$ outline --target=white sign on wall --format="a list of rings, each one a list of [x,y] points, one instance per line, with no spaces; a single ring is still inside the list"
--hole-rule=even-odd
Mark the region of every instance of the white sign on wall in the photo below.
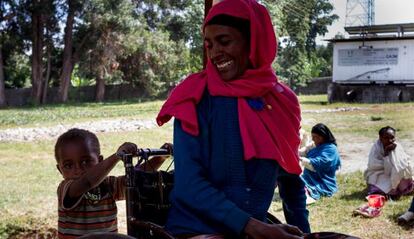
[[[372,65],[398,65],[399,48],[362,48],[360,49],[340,49],[338,52],[338,66],[351,66]]]

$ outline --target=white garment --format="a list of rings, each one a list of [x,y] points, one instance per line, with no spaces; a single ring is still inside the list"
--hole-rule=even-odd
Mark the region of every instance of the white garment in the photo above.
[[[364,173],[364,177],[367,183],[375,186],[382,190],[383,192],[388,193],[393,189],[397,189],[398,186],[402,179],[412,179],[413,175],[413,170],[411,164],[410,166],[409,157],[405,152],[403,148],[400,144],[397,144],[396,148],[390,152],[387,156],[384,156],[384,149],[383,145],[380,140],[377,140],[372,147],[369,156],[368,167]]]
[[[308,152],[312,149],[316,147],[313,141],[308,142],[305,146],[304,144],[304,146],[299,148],[299,155],[303,157],[306,157]]]
[[[300,161],[303,167],[310,170],[311,171],[316,172],[316,171],[310,161],[311,160],[305,157],[300,157]]]

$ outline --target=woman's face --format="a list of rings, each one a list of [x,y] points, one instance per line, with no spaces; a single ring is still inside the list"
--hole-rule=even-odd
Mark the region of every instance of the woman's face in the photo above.
[[[311,133],[313,142],[314,142],[316,146],[320,145],[324,143],[324,138],[318,134],[315,133]]]
[[[385,147],[389,145],[394,143],[395,141],[395,132],[393,130],[389,129],[380,136],[380,140],[384,147]]]
[[[212,63],[216,68],[222,80],[227,81],[233,80],[241,76],[249,67],[249,46],[247,41],[239,31],[233,27],[218,25],[206,25],[204,33],[204,41],[208,58],[210,59]]]

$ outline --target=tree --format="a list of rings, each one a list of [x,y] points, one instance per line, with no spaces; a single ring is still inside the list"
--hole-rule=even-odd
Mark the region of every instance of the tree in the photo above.
[[[41,103],[42,94],[43,74],[43,42],[44,22],[45,18],[43,10],[44,0],[40,0],[31,2],[30,10],[31,14],[32,21],[32,57],[31,61],[32,67],[32,97],[33,103],[37,104]]]
[[[67,10],[66,25],[64,29],[64,41],[63,60],[61,73],[59,78],[59,82],[58,101],[62,102],[66,102],[68,98],[68,93],[72,74],[74,66],[78,59],[78,55],[87,37],[86,34],[83,37],[84,40],[80,42],[81,43],[74,47],[73,38],[73,30],[75,21],[75,17],[79,14],[83,6],[82,1],[78,0],[67,0]],[[74,57],[73,50],[76,47],[76,53]]]
[[[5,87],[4,67],[2,51],[3,39],[3,33],[4,29],[1,28],[1,27],[6,20],[6,18],[10,18],[11,16],[10,17],[6,17],[6,13],[5,12],[6,8],[5,3],[1,3],[0,6],[0,108],[2,108],[6,106]]]
[[[84,23],[83,27],[89,32],[87,45],[89,50],[84,52],[80,66],[80,70],[94,77],[96,81],[96,86],[95,101],[103,101],[105,92],[105,82],[111,79],[116,69],[117,62],[117,58],[124,53],[124,47],[129,36],[138,23],[134,18],[134,8],[130,0],[91,0],[85,7],[85,14],[83,19]]]
[[[137,4],[137,10],[138,14],[142,14],[146,23],[146,27],[151,30],[166,31],[170,34],[170,39],[176,42],[181,42],[190,48],[190,53],[189,63],[192,72],[196,72],[202,69],[203,65],[203,44],[201,27],[203,23],[205,2],[204,0],[192,0],[194,1],[178,0],[174,1],[170,0],[134,0]]]
[[[317,36],[324,36],[328,31],[327,26],[332,25],[333,22],[339,19],[338,15],[330,13],[333,11],[333,5],[327,0],[314,0],[310,2],[310,11],[311,11],[309,23],[309,29],[307,37],[306,46],[308,53],[312,52],[316,49],[316,45],[315,40]]]
[[[189,73],[189,49],[181,42],[176,42],[169,39],[169,34],[163,31],[151,31],[141,28],[135,34],[131,39],[127,57],[121,58],[120,65],[120,70],[124,77],[125,81],[134,86],[143,89],[150,96],[159,96],[163,95],[181,79]]]
[[[327,27],[339,17],[331,13],[333,9],[331,3],[327,0],[289,0],[281,1],[271,0],[261,1],[270,8],[271,14],[276,21],[274,21],[278,27],[278,34],[281,41],[279,44],[279,56],[275,66],[281,79],[285,80],[293,87],[305,84],[308,79],[321,74],[321,69],[331,64],[324,59],[320,59],[316,52],[316,47],[315,38],[319,35],[324,35],[327,31]]]
[[[7,105],[6,101],[5,92],[5,86],[4,67],[2,53],[2,49],[0,45],[0,108],[2,108],[6,106]]]
[[[4,0],[0,2],[0,107],[4,107],[6,105],[5,92],[5,88],[23,85],[26,77],[21,78],[20,76],[22,76],[28,72],[24,71],[19,72],[20,62],[15,61],[20,57],[24,55],[24,51],[27,50],[27,45],[25,42],[30,39],[27,33],[26,29],[29,29],[28,25],[28,16],[24,11],[24,5],[22,1],[12,0]],[[12,76],[18,75],[18,78]]]

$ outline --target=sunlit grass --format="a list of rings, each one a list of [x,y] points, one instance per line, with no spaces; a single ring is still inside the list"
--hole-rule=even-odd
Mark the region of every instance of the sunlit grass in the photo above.
[[[56,162],[53,155],[54,140],[46,140],[39,142],[26,142],[0,143],[0,178],[1,182],[0,193],[0,238],[7,238],[11,235],[24,232],[29,233],[34,230],[40,231],[37,233],[47,233],[49,228],[55,228],[57,221],[57,197],[56,192],[57,186],[62,178],[56,168]],[[172,142],[172,128],[170,124],[164,127],[150,130],[142,130],[138,132],[116,133],[104,133],[98,134],[101,144],[103,156],[108,156],[116,151],[119,145],[126,141],[136,143],[140,147],[158,148],[165,142]],[[111,174],[116,175],[120,175],[124,173],[124,169],[121,161],[116,167]],[[162,166],[167,167],[168,163]]]
[[[86,121],[116,118],[127,118],[152,119],[158,112],[162,104],[162,101],[156,101],[140,103],[139,101],[124,101],[104,103],[82,103],[70,105],[52,105],[36,107],[13,108],[0,110],[0,128],[17,127],[22,127],[45,126],[54,125],[58,123],[62,124]]]
[[[366,193],[365,189],[366,187],[362,172],[356,172],[338,176],[339,192],[330,198],[323,198],[315,203],[308,206],[310,214],[310,218],[311,227],[314,232],[323,231],[329,231],[340,232],[369,239],[380,239],[413,238],[414,231],[408,227],[402,227],[397,225],[396,218],[408,209],[412,196],[407,196],[403,197],[398,201],[387,201],[380,216],[372,219],[353,215],[353,211],[361,205],[366,203],[365,197]],[[284,219],[280,200],[276,201],[272,204],[271,211],[278,217]]]
[[[57,213],[56,188],[62,177],[56,169],[53,154],[55,139],[29,142],[0,142],[0,238],[7,238],[20,233],[51,234],[56,227]],[[398,138],[409,139],[413,137],[414,103],[375,104],[343,103],[328,104],[326,95],[299,96],[302,109],[303,126],[307,131],[316,123],[322,122],[328,125],[339,140],[354,138],[371,140],[376,138],[378,129],[388,124],[398,129]],[[352,211],[361,204],[365,202],[364,183],[361,172],[339,175],[340,191],[334,197],[324,199],[309,207],[311,224],[314,231],[337,231],[367,238],[414,238],[414,230],[398,226],[395,221],[396,217],[408,208],[411,197],[405,197],[396,202],[387,203],[381,216],[374,219],[368,219],[352,216]],[[120,118],[153,119],[160,109],[162,101],[140,103],[132,101],[123,102],[74,104],[66,106],[56,105],[37,108],[31,107],[0,110],[0,129],[22,127],[55,126],[53,125],[87,121],[95,121]],[[101,142],[103,155],[107,156],[114,152],[121,143],[127,141],[136,143],[141,147],[160,147],[163,143],[172,141],[172,126],[169,124],[161,128],[147,129],[133,132],[99,133],[98,136]],[[354,111],[320,113],[316,110],[345,108],[356,107]],[[279,201],[275,203],[272,208],[277,216],[283,218]],[[123,175],[123,166],[120,162],[111,174]],[[120,227],[123,228],[125,214],[120,209]]]

